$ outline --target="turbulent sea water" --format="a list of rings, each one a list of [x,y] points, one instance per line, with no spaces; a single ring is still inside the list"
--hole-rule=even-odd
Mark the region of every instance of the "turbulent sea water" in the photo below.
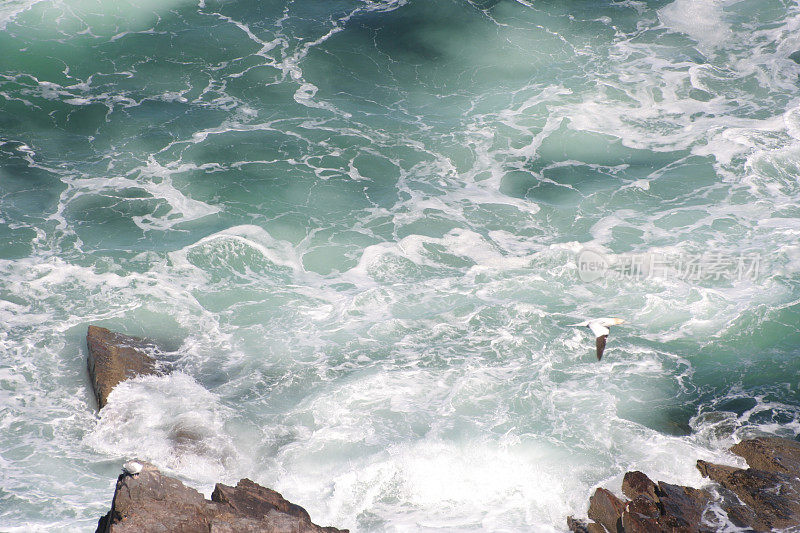
[[[725,449],[740,439],[763,432],[794,438],[800,429],[800,5],[789,0],[538,1],[402,0],[144,0],[2,0],[0,12],[0,531],[91,531],[109,505],[122,461],[143,458],[208,495],[214,483],[249,477],[307,508],[315,522],[361,531],[565,531],[567,514],[585,515],[590,493],[599,485],[618,491],[623,472],[635,468],[667,482],[701,486],[696,458],[736,464]],[[120,384],[99,416],[87,379],[85,335],[89,323],[157,339],[175,370],[167,376],[142,378]],[[566,325],[596,316],[620,316],[628,322],[613,329],[603,361],[597,361],[590,332]],[[585,248],[611,265],[598,279],[587,280],[578,254]],[[666,259],[670,268],[637,275],[619,266],[643,258]]]

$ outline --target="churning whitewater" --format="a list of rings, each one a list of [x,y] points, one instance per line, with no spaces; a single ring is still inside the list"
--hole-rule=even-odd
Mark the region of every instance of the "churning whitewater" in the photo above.
[[[567,515],[585,516],[588,496],[598,485],[617,490],[626,469],[673,483],[702,486],[694,459],[740,464],[727,450],[735,441],[763,432],[794,438],[800,430],[800,6],[792,0],[515,1],[511,0],[0,0],[0,529],[4,531],[91,531],[106,510],[122,463],[142,459],[208,494],[215,483],[249,478],[306,507],[315,521],[361,532],[460,531],[565,531]],[[120,383],[99,415],[87,378],[85,334],[90,324],[157,340],[175,371]],[[598,362],[591,336],[570,324],[602,316],[624,317]]]

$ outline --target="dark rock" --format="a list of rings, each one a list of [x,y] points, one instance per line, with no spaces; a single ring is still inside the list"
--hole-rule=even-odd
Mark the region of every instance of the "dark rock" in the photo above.
[[[571,516],[567,518],[568,528],[571,532],[578,533],[606,533],[606,529],[601,525],[595,522],[589,522],[582,520],[575,519]]]
[[[702,530],[700,526],[704,509],[711,500],[711,496],[707,491],[688,487],[659,482],[658,487],[658,495],[661,508],[662,516],[659,520],[660,523],[676,533],[680,531],[688,532]]]
[[[598,488],[590,501],[589,516],[609,532],[616,533],[655,533],[659,532],[678,533],[695,533],[711,531],[711,528],[702,525],[702,515],[711,498],[707,491],[660,482],[657,486],[641,472],[629,472],[623,483],[628,496],[635,496],[632,500],[624,503],[607,490]],[[592,531],[587,525],[586,531]]]
[[[232,512],[253,517],[258,517],[266,514],[273,509],[305,520],[310,522],[310,517],[305,509],[284,499],[282,495],[275,491],[261,486],[248,479],[241,479],[235,488],[221,484],[217,484],[211,497],[212,501],[225,505],[230,508]]]
[[[588,533],[588,528],[586,520],[578,520],[571,516],[567,516],[567,523],[569,531],[576,533]]]
[[[659,502],[656,485],[650,478],[640,471],[630,471],[625,474],[622,484],[622,490],[623,494],[632,500],[639,496],[646,496],[654,502]]]
[[[590,522],[587,526],[587,532],[590,533],[607,533],[607,530],[601,525],[595,522]]]
[[[768,523],[763,520],[752,508],[745,505],[741,505],[739,496],[732,492],[729,486],[732,485],[731,476],[742,469],[724,465],[718,465],[704,461],[698,459],[697,467],[703,477],[708,477],[722,486],[722,490],[727,494],[733,495],[721,504],[722,508],[727,514],[729,519],[736,525],[740,527],[753,529],[757,531],[766,531],[771,529]]]
[[[95,326],[89,326],[87,335],[88,355],[87,365],[95,394],[100,409],[105,406],[108,396],[113,388],[120,382],[137,376],[144,375],[157,374],[156,361],[146,352],[154,348],[153,344],[143,339],[112,332],[107,329]]]
[[[769,472],[776,472],[800,475],[800,443],[787,439],[771,437],[763,438],[764,437],[743,441],[732,447],[730,451],[744,458],[750,467]]]
[[[599,487],[591,498],[588,513],[589,518],[600,524],[612,533],[622,532],[621,515],[625,508],[625,504],[609,491]]]
[[[627,533],[649,533],[662,530],[661,525],[657,522],[661,514],[660,509],[656,503],[649,497],[645,495],[638,495],[626,505],[621,518],[622,528]]]
[[[214,492],[216,498],[212,501],[207,500],[197,491],[184,485],[176,479],[164,475],[151,464],[143,463],[144,467],[140,473],[135,475],[123,474],[118,479],[111,509],[107,515],[100,519],[96,533],[153,533],[157,532],[194,533],[338,533],[347,531],[329,527],[324,528],[313,524],[304,509],[285,500],[279,493],[260,486],[249,480],[241,480],[235,488],[218,484]]]
[[[769,531],[771,528],[759,518],[759,516],[750,508],[744,505],[737,504],[723,505],[723,510],[727,513],[729,520],[738,527],[756,531]]]
[[[634,496],[631,501],[623,502],[607,490],[600,488],[596,490],[590,501],[588,516],[597,523],[598,531],[607,531],[613,533],[704,533],[713,530],[702,523],[703,514],[712,497],[707,491],[660,482],[657,486],[642,472],[628,472],[623,482],[623,488],[627,496]],[[578,521],[570,517],[568,524],[572,531],[593,531],[592,524]]]
[[[643,495],[641,495],[628,502],[624,511],[628,513],[633,513],[646,518],[657,519],[661,516],[662,512],[659,506],[648,497]]]
[[[630,500],[624,504],[608,491],[598,488],[590,501],[589,517],[597,521],[597,526],[611,532],[640,533],[704,533],[713,531],[717,528],[703,523],[704,514],[714,521],[710,508],[722,509],[734,525],[749,531],[768,531],[789,528],[800,531],[800,442],[772,437],[765,437],[742,441],[730,450],[745,459],[750,467],[745,469],[715,464],[700,460],[696,464],[701,474],[719,485],[712,496],[708,491],[661,482],[656,484],[642,472],[636,471],[625,473],[621,489]],[[573,531],[592,531],[592,525],[570,518],[567,523]]]
[[[703,476],[707,477],[718,483],[724,488],[731,491],[751,510],[753,515],[740,509],[732,509],[737,520],[742,521],[749,527],[760,530],[779,529],[800,525],[800,480],[794,475],[781,472],[770,472],[754,468],[742,469],[714,464],[698,460],[697,466]]]
[[[723,465],[719,465],[701,460],[697,460],[696,466],[703,477],[707,477],[723,485],[724,486],[729,476],[735,472],[741,470],[739,468]]]

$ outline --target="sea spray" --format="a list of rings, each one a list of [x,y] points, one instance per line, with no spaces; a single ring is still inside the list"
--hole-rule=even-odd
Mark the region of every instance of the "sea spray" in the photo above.
[[[798,165],[798,8],[789,2],[614,2],[564,3],[350,0],[336,3],[179,1],[142,3],[9,1],[0,10],[0,130],[0,347],[0,529],[88,531],[105,511],[122,462],[133,457],[148,459],[208,494],[216,482],[248,477],[307,507],[316,520],[357,531],[564,530],[566,515],[585,515],[588,494],[598,485],[618,490],[623,471],[637,469],[669,482],[701,486],[693,459],[732,464],[731,443],[762,431],[793,438],[800,419],[798,379]],[[85,328],[92,323],[167,344],[174,374],[125,382],[98,416],[86,376]],[[590,335],[566,325],[599,316],[624,317],[598,363]],[[582,279],[582,251],[600,256],[607,269],[592,280]],[[759,268],[737,272],[739,259]],[[637,270],[640,257],[660,260]]]

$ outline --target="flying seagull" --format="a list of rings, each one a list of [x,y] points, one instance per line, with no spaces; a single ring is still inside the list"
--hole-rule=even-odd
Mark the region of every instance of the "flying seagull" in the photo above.
[[[577,324],[572,324],[569,326],[582,327],[589,327],[596,337],[596,347],[597,359],[601,360],[605,347],[607,338],[610,332],[609,327],[621,324],[625,322],[623,319],[617,318],[599,318],[595,319],[591,319]]]

